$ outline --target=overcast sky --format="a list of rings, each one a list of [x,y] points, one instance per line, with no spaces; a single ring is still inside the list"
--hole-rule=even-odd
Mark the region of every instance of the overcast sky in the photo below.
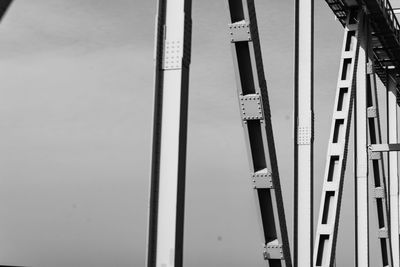
[[[145,261],[147,208],[149,176],[153,95],[153,38],[156,1],[122,0],[15,0],[0,27],[0,263],[44,267],[108,267],[143,266]],[[232,60],[227,32],[229,16],[225,0],[193,0],[193,44],[190,80],[185,237],[185,266],[263,266],[261,242],[237,102]],[[289,232],[292,237],[293,175],[292,107],[294,34],[293,19],[293,1],[270,0],[256,2],[264,63],[271,103],[273,125]],[[315,167],[315,211],[318,211],[329,130],[338,70],[343,30],[324,1],[316,1],[315,34],[315,106],[316,110]],[[346,178],[342,217],[345,231],[340,230],[337,266],[351,266],[353,259],[352,160],[349,156],[349,174]]]

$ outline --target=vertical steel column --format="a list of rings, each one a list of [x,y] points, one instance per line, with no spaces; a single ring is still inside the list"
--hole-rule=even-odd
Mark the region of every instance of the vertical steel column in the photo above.
[[[151,179],[150,200],[147,265],[149,267],[162,266],[169,267],[173,266],[178,267],[182,266],[184,209],[186,148],[189,70],[191,38],[191,0],[159,0],[157,17],[155,61],[156,65],[155,78],[155,93]]]
[[[376,228],[381,250],[380,250],[382,267],[383,266],[393,267],[391,244],[389,237],[389,218],[387,198],[387,189],[385,175],[385,169],[382,154],[382,152],[375,152],[369,151],[370,172],[368,174],[369,183],[372,184],[372,193],[376,207]],[[370,144],[381,144],[382,142],[380,120],[376,82],[376,78],[373,67],[373,62],[370,60],[367,66],[367,101],[368,109],[367,107],[368,125]]]
[[[312,266],[313,242],[313,137],[314,133],[313,116],[313,58],[314,0],[295,0],[295,66],[294,105],[294,192],[294,266],[308,267]]]
[[[244,131],[256,202],[258,206],[264,245],[264,257],[269,267],[292,267],[291,260],[280,183],[270,115],[270,108],[266,83],[264,73],[254,4],[254,0],[228,0],[231,20],[229,31],[238,93],[242,124]]]
[[[393,258],[393,262],[394,266],[400,266],[399,241],[399,227],[400,223],[399,218],[399,203],[398,160],[398,155],[396,151],[388,152],[388,165],[390,204],[390,226],[391,239]],[[396,90],[397,82],[388,74],[388,79],[387,85],[388,89],[387,94],[387,125],[388,143],[397,143],[398,140],[397,135],[397,88]]]
[[[339,221],[341,197],[342,197],[344,177],[347,155],[353,100],[353,96],[355,88],[355,76],[358,51],[359,47],[358,40],[358,21],[353,11],[349,13],[347,20],[345,30],[337,87],[331,129],[330,139],[328,148],[323,187],[315,242],[314,247],[314,253],[313,266],[333,267],[335,262],[335,251]]]
[[[368,196],[368,183],[367,179],[368,175],[367,138],[367,76],[366,69],[367,63],[368,39],[366,27],[367,23],[363,13],[359,22],[359,35],[360,47],[358,53],[356,86],[354,134],[355,138],[354,142],[355,146],[354,154],[355,164],[355,188],[356,232],[356,258],[355,256],[356,266],[365,267],[369,266],[369,214],[368,205],[369,201]]]

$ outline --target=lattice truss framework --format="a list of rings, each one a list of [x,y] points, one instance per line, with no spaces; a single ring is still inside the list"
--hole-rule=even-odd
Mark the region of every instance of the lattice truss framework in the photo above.
[[[308,214],[305,222],[295,214],[294,266],[335,266],[335,251],[352,113],[354,113],[355,145],[356,266],[369,266],[369,196],[374,199],[376,223],[375,229],[380,248],[381,266],[400,266],[399,237],[399,203],[398,158],[397,153],[400,149],[397,138],[397,117],[400,71],[400,26],[388,0],[325,0],[345,29],[338,81],[324,177],[324,182],[314,248],[312,253],[312,197],[313,139],[314,135],[312,93],[312,74],[306,83],[300,84],[298,80],[302,69],[312,72],[312,22],[313,1],[296,1],[296,24],[295,131],[295,198],[297,210]],[[191,0],[158,0],[156,48],[156,65],[154,121],[147,266],[182,266],[187,112],[188,84],[191,48]],[[292,266],[277,164],[267,89],[264,74],[254,0],[228,0],[231,22],[228,29],[235,69],[241,120],[247,147],[252,185],[258,205],[261,234],[264,245],[263,255],[268,267]],[[377,75],[387,89],[387,144],[382,144],[376,82]],[[2,0],[0,4],[0,20],[1,20],[13,0]],[[308,196],[300,193],[300,184],[305,182],[309,188]],[[297,239],[302,230],[309,234],[307,240]],[[384,165],[382,153],[388,153],[388,163]],[[307,52],[298,48],[303,45],[311,47]],[[304,63],[300,58],[305,55],[311,61]],[[388,177],[384,177],[386,165]]]
[[[339,217],[350,132],[351,118],[354,112],[355,146],[356,266],[369,266],[370,222],[369,198],[373,197],[375,222],[374,227],[379,245],[382,266],[399,266],[399,203],[397,173],[397,122],[396,116],[400,54],[398,50],[400,46],[399,25],[388,1],[353,1],[327,0],[328,4],[345,29],[333,118],[324,178],[324,182],[315,241],[313,237],[313,148],[314,126],[313,93],[313,1],[295,1],[296,18],[295,99],[294,141],[295,145],[295,192],[294,251],[292,260],[290,252],[271,123],[268,95],[264,74],[255,9],[253,0],[228,0],[231,21],[228,30],[232,51],[241,117],[248,154],[251,179],[259,212],[259,218],[264,249],[263,254],[268,266],[297,266],[334,266]],[[156,55],[156,86],[151,193],[150,204],[148,266],[181,266],[182,260],[184,189],[185,179],[184,174],[186,146],[187,95],[188,91],[187,78],[190,60],[190,1],[178,0],[159,0]],[[376,85],[376,75],[388,89],[388,144],[382,144]],[[179,20],[168,19],[175,10],[184,11]],[[175,87],[176,96],[165,98],[165,89]],[[174,156],[168,149],[175,148],[161,145],[171,142],[179,148]],[[172,167],[162,162],[172,155],[176,160]],[[388,152],[388,164],[384,165],[382,152]],[[172,106],[168,101],[181,104],[171,113]],[[388,166],[388,181],[385,176],[385,167]],[[159,217],[170,212],[173,217]],[[179,79],[171,80],[176,74]]]

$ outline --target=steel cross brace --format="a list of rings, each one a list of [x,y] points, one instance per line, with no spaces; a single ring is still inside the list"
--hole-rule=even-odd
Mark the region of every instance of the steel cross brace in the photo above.
[[[390,232],[389,213],[387,191],[387,184],[385,176],[385,168],[383,158],[380,152],[372,152],[374,146],[381,146],[382,140],[378,102],[376,82],[376,76],[372,68],[371,72],[366,75],[368,76],[367,83],[367,102],[368,110],[374,110],[374,112],[368,114],[369,145],[368,148],[369,152],[368,155],[370,166],[370,171],[368,175],[369,183],[371,186],[371,191],[376,207],[376,211],[375,215],[376,221],[374,226],[377,231],[377,235],[380,245],[381,262],[382,266],[395,266],[393,263],[393,259],[392,246],[390,238]],[[373,65],[372,61],[369,61],[369,66]],[[373,157],[375,153],[377,156]]]
[[[341,196],[343,189],[343,185],[347,154],[347,149],[348,145],[355,87],[355,76],[359,45],[358,39],[359,27],[356,14],[352,13],[348,16],[345,28],[340,65],[331,130],[326,163],[321,201],[315,241],[314,246],[314,253],[313,266],[333,267],[335,260],[335,248],[336,244],[340,210]]]
[[[269,267],[292,267],[291,261],[287,231],[276,156],[274,140],[272,129],[267,88],[264,74],[257,23],[254,0],[228,0],[231,20],[229,27],[229,34],[235,71],[242,125],[243,126],[251,173],[256,201],[258,207],[264,246],[264,257]]]
[[[371,67],[372,63],[367,64],[369,47],[368,22],[364,14],[360,11],[356,19],[351,13],[347,19],[338,83],[327,162],[319,215],[316,241],[314,249],[314,266],[334,267],[335,263],[335,252],[340,211],[340,205],[343,188],[343,183],[348,146],[352,106],[354,101],[355,111],[355,160],[356,232],[356,266],[369,266],[369,219],[368,195],[369,188],[368,179],[373,185],[378,222],[377,227],[377,235],[380,241],[382,266],[393,266],[391,244],[389,240],[389,222],[386,198],[386,184],[384,174],[384,166],[381,158],[370,158],[372,173],[368,172],[367,136],[369,132],[370,148],[380,147],[381,137],[376,90],[375,77]]]

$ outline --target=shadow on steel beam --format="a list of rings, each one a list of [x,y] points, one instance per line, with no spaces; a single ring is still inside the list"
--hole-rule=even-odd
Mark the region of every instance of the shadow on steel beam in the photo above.
[[[0,21],[1,21],[9,7],[13,0],[0,0]],[[2,265],[0,265],[0,267],[2,267]]]

